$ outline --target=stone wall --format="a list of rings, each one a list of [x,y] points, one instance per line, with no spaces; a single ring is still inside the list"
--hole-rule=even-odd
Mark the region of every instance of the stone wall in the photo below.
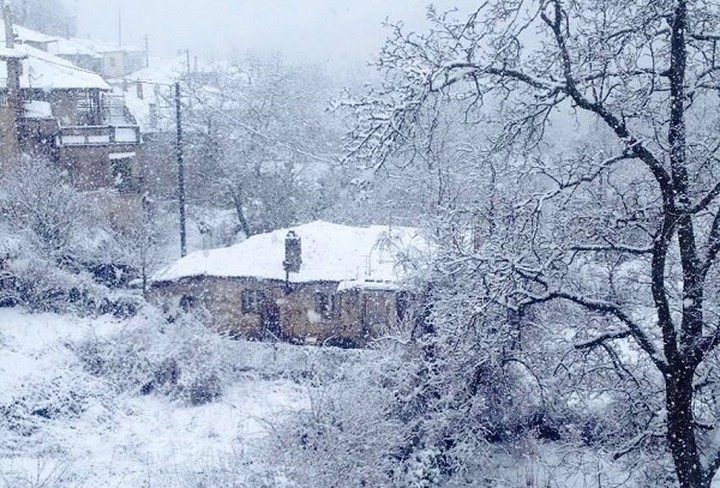
[[[212,317],[215,327],[220,331],[247,338],[259,338],[276,336],[281,339],[296,342],[363,345],[368,339],[379,337],[402,327],[397,315],[396,292],[387,290],[370,290],[352,289],[337,293],[338,282],[322,282],[291,284],[291,289],[287,291],[284,282],[275,280],[259,280],[247,278],[194,277],[172,282],[154,283],[150,293],[150,299],[163,305],[170,314],[178,312],[180,308],[204,307]],[[243,293],[249,290],[260,291],[265,296],[261,310],[254,312],[243,311]],[[319,294],[336,303],[333,308],[328,301],[324,310],[318,310]]]

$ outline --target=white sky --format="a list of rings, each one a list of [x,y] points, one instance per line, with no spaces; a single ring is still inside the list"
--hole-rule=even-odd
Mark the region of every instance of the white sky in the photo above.
[[[374,57],[386,36],[386,31],[380,26],[385,19],[402,20],[408,25],[419,28],[426,26],[425,20],[426,6],[431,0],[64,0],[66,4],[77,17],[78,36],[115,42],[118,38],[118,11],[122,11],[123,43],[141,46],[146,33],[149,37],[151,55],[169,57],[186,48],[203,57],[224,58],[231,52],[260,51],[278,51],[291,60],[305,59],[342,68],[361,64]],[[458,5],[467,10],[477,2],[470,0],[432,0],[438,9],[446,10]]]

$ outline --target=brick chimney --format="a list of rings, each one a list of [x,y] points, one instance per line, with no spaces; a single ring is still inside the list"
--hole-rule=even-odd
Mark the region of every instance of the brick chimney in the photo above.
[[[293,231],[289,231],[285,239],[285,259],[283,263],[283,266],[287,274],[291,272],[295,273],[299,272],[302,262],[302,257],[301,238]]]

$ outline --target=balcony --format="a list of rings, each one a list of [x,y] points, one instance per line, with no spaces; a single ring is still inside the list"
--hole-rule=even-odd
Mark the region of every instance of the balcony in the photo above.
[[[133,145],[141,143],[141,136],[139,127],[134,125],[116,126],[76,126],[60,127],[59,134],[56,139],[56,144],[58,147],[81,146]]]

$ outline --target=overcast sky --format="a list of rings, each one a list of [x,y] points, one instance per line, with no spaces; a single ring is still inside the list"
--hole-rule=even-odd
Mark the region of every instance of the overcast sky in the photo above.
[[[278,51],[291,60],[307,59],[335,66],[361,65],[378,51],[387,33],[381,26],[385,19],[402,20],[408,25],[419,28],[425,27],[426,6],[431,0],[64,0],[77,17],[78,36],[117,42],[118,12],[121,12],[123,40],[126,44],[142,45],[144,35],[148,34],[151,55],[172,56],[178,50],[188,48],[202,57],[226,58],[229,52],[262,51]],[[433,0],[433,4],[443,11],[461,3],[467,6],[476,3],[471,0]]]

